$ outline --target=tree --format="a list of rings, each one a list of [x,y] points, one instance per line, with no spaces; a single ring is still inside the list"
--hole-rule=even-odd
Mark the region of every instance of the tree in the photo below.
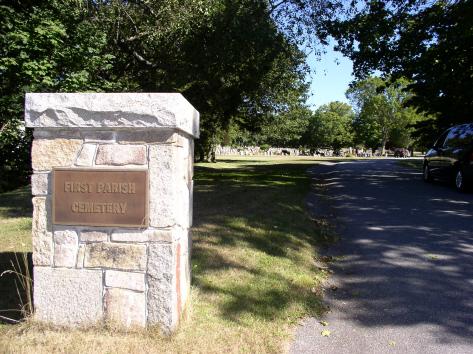
[[[294,104],[294,93],[300,94],[299,100],[303,99],[307,89],[305,79],[308,68],[305,64],[307,49],[318,51],[317,45],[324,42],[323,29],[332,12],[339,6],[338,1],[324,0],[311,1],[307,0],[163,0],[149,1],[93,0],[59,1],[4,0],[1,5],[0,42],[1,46],[0,77],[0,142],[2,149],[2,165],[11,164],[12,169],[27,170],[30,133],[22,128],[24,92],[108,91],[180,92],[201,112],[201,139],[196,150],[202,158],[208,156],[212,147],[225,133],[231,123],[256,134],[273,119],[276,126],[283,126],[284,117],[289,117],[288,128],[297,117],[288,113],[304,107]],[[15,159],[15,147],[20,147],[23,167]]]
[[[310,109],[304,105],[295,107],[291,107],[288,111],[282,112],[269,116],[259,130],[249,130],[235,124],[231,124],[228,129],[220,138],[218,144],[237,146],[258,146],[289,147],[296,148],[301,147],[304,143],[302,139],[308,126],[312,113]]]
[[[27,182],[30,170],[29,157],[31,132],[23,127],[23,114],[24,92],[33,91],[44,92],[86,90],[117,90],[121,89],[120,80],[113,76],[106,74],[115,58],[104,50],[107,44],[106,38],[93,21],[84,21],[85,10],[76,8],[54,1],[41,3],[41,6],[33,6],[34,2],[5,1],[0,9],[0,71],[0,172],[2,181],[13,186]]]
[[[342,102],[335,101],[320,107],[315,111],[310,122],[306,135],[306,141],[308,146],[312,148],[327,148],[329,147],[337,150],[343,147],[347,147],[351,145],[353,140],[352,125],[354,116],[351,106]]]
[[[369,78],[353,82],[347,91],[346,95],[352,103],[355,108],[356,115],[354,122],[357,143],[373,148],[381,147],[383,155],[387,145],[394,147],[407,147],[412,144],[411,135],[412,125],[419,121],[425,119],[423,115],[419,114],[412,107],[406,107],[406,103],[411,99],[412,95],[407,89],[408,83],[406,79],[399,79],[394,82],[376,77],[369,77]]]
[[[413,94],[408,103],[420,110],[436,116],[419,126],[428,131],[430,135],[436,135],[439,130],[456,123],[470,121],[473,114],[473,87],[470,80],[473,75],[473,58],[471,54],[473,46],[473,2],[464,0],[452,1],[429,1],[393,0],[389,1],[369,0],[352,2],[345,13],[336,20],[330,22],[327,31],[338,40],[338,49],[353,60],[355,74],[360,80],[377,71],[394,81],[402,76],[410,81],[408,88]]]
[[[0,65],[0,126],[4,147],[13,144],[7,149],[11,157],[15,156],[12,146],[22,146],[23,155],[28,156],[28,131],[22,129],[24,91],[47,92],[92,91],[180,92],[201,112],[200,156],[208,156],[211,147],[227,129],[231,122],[251,131],[259,131],[268,119],[288,110],[293,92],[304,92],[306,68],[304,54],[298,47],[297,34],[287,20],[294,15],[281,10],[298,5],[296,1],[270,1],[244,0],[238,1],[218,0],[98,1],[31,1],[5,0],[0,9],[3,21],[0,25],[1,60]],[[2,157],[3,166],[7,159]]]
[[[301,139],[307,129],[312,112],[306,106],[299,106],[285,112],[275,115],[270,123],[263,127],[260,136],[259,143],[272,146],[299,148],[302,144]]]

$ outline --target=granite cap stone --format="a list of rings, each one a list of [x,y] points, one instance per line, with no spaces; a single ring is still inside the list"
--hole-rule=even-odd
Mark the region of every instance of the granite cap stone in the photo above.
[[[180,130],[196,138],[199,138],[199,113],[180,93],[27,93],[25,100],[25,121],[27,127],[38,128],[62,128],[66,127],[91,128],[128,128],[132,127],[161,128],[170,128]]]

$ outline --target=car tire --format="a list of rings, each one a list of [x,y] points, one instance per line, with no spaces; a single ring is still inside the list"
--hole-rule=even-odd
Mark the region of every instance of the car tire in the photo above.
[[[456,173],[455,176],[455,186],[458,192],[465,192],[468,190],[464,175],[464,174],[461,168],[459,168]]]
[[[429,166],[427,165],[429,164],[424,164],[423,171],[423,178],[424,182],[431,182],[432,180],[432,178]]]

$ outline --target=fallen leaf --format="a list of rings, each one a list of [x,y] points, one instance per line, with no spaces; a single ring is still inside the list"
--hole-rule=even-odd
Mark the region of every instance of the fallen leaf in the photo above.
[[[323,330],[321,333],[321,335],[325,337],[329,337],[331,335],[331,331],[327,330]]]

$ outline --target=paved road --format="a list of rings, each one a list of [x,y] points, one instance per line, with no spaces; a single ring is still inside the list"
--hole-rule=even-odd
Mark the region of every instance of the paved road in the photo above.
[[[438,184],[425,184],[417,171],[401,167],[393,160],[358,161],[360,162],[331,163],[313,168],[315,182],[326,187],[326,195],[330,196],[330,204],[325,204],[316,190],[308,200],[314,214],[334,213],[342,241],[326,250],[337,259],[330,266],[334,272],[325,293],[326,301],[331,310],[321,319],[307,318],[297,330],[296,339],[289,350],[294,353],[473,353],[473,194],[460,194],[449,186]],[[330,337],[323,337],[320,332],[327,329],[331,332]],[[325,327],[319,324],[322,319],[329,324]]]

